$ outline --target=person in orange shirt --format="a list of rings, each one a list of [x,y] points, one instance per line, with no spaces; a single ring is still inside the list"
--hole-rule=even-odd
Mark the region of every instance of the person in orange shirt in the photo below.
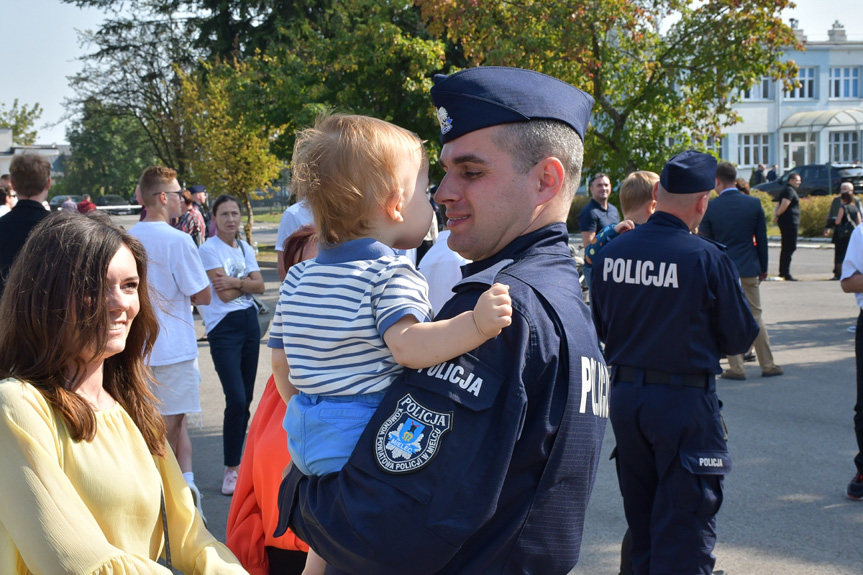
[[[274,379],[271,375],[250,425],[236,486],[229,512],[225,543],[251,575],[289,575],[302,573],[309,547],[290,531],[279,537],[273,537],[278,518],[278,492],[283,470],[290,462],[285,431],[282,426],[286,407],[276,388]],[[317,255],[317,236],[312,225],[303,225],[285,241],[283,256],[285,269]],[[266,454],[257,458],[257,453]]]

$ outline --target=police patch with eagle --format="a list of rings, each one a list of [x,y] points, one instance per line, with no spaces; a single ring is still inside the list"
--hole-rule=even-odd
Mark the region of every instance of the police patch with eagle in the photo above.
[[[377,462],[384,471],[398,474],[416,471],[428,464],[437,452],[443,435],[451,429],[453,412],[437,412],[429,409],[416,402],[409,393],[399,400],[392,415],[385,420],[377,432],[374,449]]]

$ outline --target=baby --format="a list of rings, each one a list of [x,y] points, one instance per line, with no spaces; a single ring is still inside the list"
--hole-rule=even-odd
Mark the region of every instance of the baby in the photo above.
[[[283,282],[268,345],[273,348],[272,363],[276,385],[288,405],[284,423],[293,464],[304,473],[318,476],[341,469],[385,392],[404,367],[417,369],[430,367],[473,350],[511,324],[512,308],[507,286],[497,283],[480,296],[475,309],[443,321],[433,322],[426,281],[410,261],[393,250],[418,247],[428,231],[433,213],[425,192],[428,185],[428,161],[417,135],[384,121],[365,116],[331,115],[319,118],[314,127],[298,134],[293,157],[292,191],[310,206],[321,242],[317,258],[293,266]],[[304,573],[324,573],[324,561],[311,552]]]

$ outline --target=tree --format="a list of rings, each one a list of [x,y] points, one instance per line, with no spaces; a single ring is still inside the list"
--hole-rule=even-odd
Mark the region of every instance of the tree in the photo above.
[[[432,74],[445,66],[444,43],[431,37],[423,25],[419,11],[409,3],[395,3],[378,0],[266,0],[280,20],[255,29],[256,36],[241,34],[235,44],[241,47],[257,46],[255,53],[244,52],[251,74],[247,93],[247,112],[266,125],[284,128],[274,144],[274,150],[281,158],[288,158],[292,152],[295,131],[311,124],[319,113],[327,109],[376,116],[412,130],[426,138],[437,140],[436,124],[428,95]],[[244,22],[255,14],[240,8],[257,2],[235,0],[228,3],[234,10],[218,18],[222,32],[212,35],[223,49],[232,30],[250,30]]]
[[[182,127],[171,123],[185,116],[176,106],[180,99],[171,61],[187,74],[198,68],[197,58],[248,63],[244,100],[234,101],[255,121],[272,129],[284,127],[272,148],[281,159],[291,156],[294,130],[310,125],[322,110],[329,109],[374,115],[436,139],[435,124],[428,95],[432,74],[445,66],[444,43],[428,35],[418,9],[411,4],[379,0],[127,0],[125,15],[116,14],[95,32],[84,37],[99,49],[84,59],[91,65],[72,80],[79,92],[78,102],[95,96],[139,119],[150,137],[161,161],[183,173],[186,150]],[[63,0],[81,6],[112,8],[112,0]]]
[[[13,100],[12,107],[7,110],[5,103],[0,103],[0,127],[5,128],[11,128],[13,131],[13,140],[15,144],[25,146],[35,145],[37,137],[37,131],[33,124],[41,117],[43,111],[39,103],[34,103],[29,109],[26,104],[19,107],[19,102],[17,98]]]
[[[796,73],[796,64],[781,61],[783,48],[797,45],[792,30],[781,22],[780,12],[791,4],[789,0],[707,0],[696,3],[679,0],[658,0],[649,3],[632,0],[529,0],[492,2],[432,0],[417,0],[430,31],[460,45],[470,65],[503,65],[529,68],[560,78],[591,93],[596,100],[591,125],[587,134],[585,166],[608,172],[617,180],[636,169],[659,170],[667,158],[684,147],[706,148],[709,139],[719,137],[723,128],[739,120],[732,110],[740,90],[754,84],[764,75],[789,83]]]
[[[82,113],[72,121],[66,132],[71,152],[64,162],[63,191],[67,194],[79,194],[88,193],[93,195],[116,194],[129,198],[133,192],[141,174],[146,167],[158,162],[146,134],[137,120],[112,109],[97,101],[92,100],[84,103]]]
[[[66,104],[81,109],[88,103],[94,100],[105,104],[101,111],[114,117],[122,116],[138,123],[160,164],[176,169],[181,182],[186,171],[188,141],[181,119],[179,80],[176,70],[190,70],[196,67],[196,56],[189,33],[189,22],[187,18],[175,16],[168,3],[157,0],[134,0],[131,7],[140,10],[130,15],[115,13],[103,23],[97,32],[85,32],[81,34],[83,43],[94,47],[95,51],[82,58],[85,64],[81,72],[70,78],[70,82],[77,95]],[[77,4],[104,4],[99,0],[80,0]]]
[[[246,99],[244,87],[248,86],[248,65],[235,61],[231,63],[203,64],[200,74],[191,74],[178,70],[185,125],[191,142],[189,158],[189,168],[195,179],[216,194],[227,193],[237,196],[246,208],[247,220],[245,227],[247,241],[252,244],[252,227],[254,220],[249,193],[268,186],[279,176],[284,164],[270,150],[270,143],[277,131],[257,122],[242,110],[245,106],[237,105]]]

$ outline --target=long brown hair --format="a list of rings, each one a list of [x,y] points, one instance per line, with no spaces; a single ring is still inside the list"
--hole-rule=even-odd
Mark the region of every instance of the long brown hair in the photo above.
[[[140,309],[132,324],[123,351],[104,360],[103,387],[128,413],[141,432],[152,454],[165,455],[165,428],[146,380],[145,357],[149,356],[158,333],[158,325],[148,292],[145,249],[138,241],[113,225],[107,217],[97,213],[86,216],[62,210],[46,218],[34,228],[12,267],[0,305],[0,378],[12,377],[32,384],[65,421],[74,440],[92,440],[96,432],[96,416],[88,402],[72,391],[85,372],[85,367],[105,350],[110,322],[105,283],[109,264],[122,245],[128,247],[135,259],[140,282],[138,288]]]
[[[286,270],[303,260],[303,253],[307,245],[318,242],[318,237],[314,226],[309,224],[305,224],[292,233],[284,242],[283,259],[284,267]]]

